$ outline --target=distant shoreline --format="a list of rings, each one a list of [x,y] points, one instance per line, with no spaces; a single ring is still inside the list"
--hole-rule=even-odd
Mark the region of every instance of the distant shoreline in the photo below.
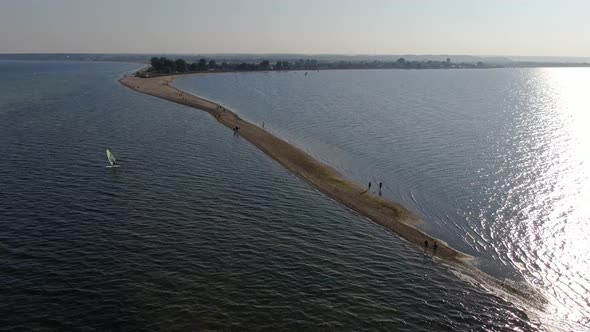
[[[317,60],[319,65],[331,63],[351,64],[359,67],[376,63],[384,64],[404,57],[409,62],[442,62],[447,58],[451,58],[455,64],[471,65],[481,62],[490,68],[525,68],[570,67],[590,67],[590,57],[586,56],[531,56],[497,55],[440,54],[360,54],[356,55],[348,54],[293,54],[269,53],[265,54],[227,53],[191,54],[183,53],[0,53],[0,60],[37,61],[82,61],[148,63],[151,57],[167,56],[175,59],[184,58],[189,61],[196,60],[200,58],[217,59],[219,64],[223,62],[238,64],[243,62],[252,63],[263,60],[268,60],[272,62],[281,61],[287,61],[293,63],[299,60]]]
[[[534,290],[529,289],[521,290],[482,272],[472,264],[473,257],[450,247],[446,242],[431,236],[415,227],[420,221],[417,216],[399,204],[367,192],[366,188],[346,179],[334,169],[314,159],[300,149],[273,135],[259,127],[242,119],[230,110],[212,101],[188,93],[172,86],[172,81],[179,75],[172,75],[144,78],[133,75],[126,75],[118,81],[123,85],[136,91],[207,112],[223,125],[234,130],[235,134],[247,140],[291,172],[304,180],[325,194],[351,209],[394,232],[406,240],[416,245],[427,253],[455,264],[477,279],[504,291],[509,296],[514,296],[522,300],[541,301]],[[436,252],[433,249],[433,243],[437,244]],[[235,127],[240,128],[236,133]]]

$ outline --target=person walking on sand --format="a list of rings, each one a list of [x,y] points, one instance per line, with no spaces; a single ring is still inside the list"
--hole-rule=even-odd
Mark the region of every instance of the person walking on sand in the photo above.
[[[424,251],[426,252],[428,248],[428,240],[425,240],[424,243]]]
[[[438,246],[437,245],[436,241],[434,241],[433,248],[433,256],[436,255],[436,251]]]
[[[367,192],[368,191],[371,189],[371,185],[372,185],[370,181],[369,180]]]
[[[379,182],[379,196],[381,196],[382,190],[382,182]]]

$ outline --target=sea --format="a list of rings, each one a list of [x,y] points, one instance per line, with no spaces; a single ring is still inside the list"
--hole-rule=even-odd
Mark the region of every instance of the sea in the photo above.
[[[205,113],[127,89],[117,79],[142,67],[137,64],[98,62],[0,61],[0,330],[246,330],[521,331],[590,329],[590,261],[586,248],[590,239],[590,131],[590,98],[585,89],[590,83],[590,69],[570,68],[439,70],[368,70],[209,74],[180,77],[173,83],[181,89],[219,102],[249,121],[290,142],[362,186],[371,182],[374,194],[382,182],[382,196],[405,205],[423,220],[418,227],[473,257],[477,268],[516,287],[543,295],[538,304],[515,300],[474,279],[317,191]],[[110,149],[122,167],[107,168],[106,149]]]

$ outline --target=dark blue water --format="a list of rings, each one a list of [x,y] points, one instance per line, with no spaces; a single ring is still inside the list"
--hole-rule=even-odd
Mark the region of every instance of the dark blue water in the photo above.
[[[93,330],[300,329],[370,330],[534,330],[540,327],[535,317],[527,317],[525,311],[459,278],[451,268],[439,263],[386,230],[325,197],[202,112],[127,90],[116,81],[123,73],[136,69],[138,65],[109,63],[1,62],[0,67],[0,258],[0,330]],[[110,148],[123,166],[118,169],[106,168],[105,148]]]
[[[590,153],[589,117],[590,97],[585,88],[590,85],[590,70],[586,68],[541,68],[535,69],[461,70],[426,70],[420,71],[386,70],[297,72],[200,75],[179,78],[174,84],[184,90],[218,101],[235,110],[243,117],[286,139],[361,184],[384,182],[384,196],[402,203],[420,215],[425,222],[419,227],[478,258],[477,264],[492,275],[514,281],[524,289],[533,287],[547,298],[548,303],[541,319],[552,327],[572,330],[590,327],[590,261],[585,248],[590,240]]]

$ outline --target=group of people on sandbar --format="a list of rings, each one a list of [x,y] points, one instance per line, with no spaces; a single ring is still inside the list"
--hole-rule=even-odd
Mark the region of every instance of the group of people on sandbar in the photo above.
[[[382,194],[382,189],[383,183],[381,182],[379,182],[379,190],[378,195],[381,196]],[[370,180],[368,184],[367,190],[362,193],[365,193],[371,190],[372,183]]]
[[[240,127],[236,126],[233,128],[234,134],[235,135],[239,135],[239,133]]]

